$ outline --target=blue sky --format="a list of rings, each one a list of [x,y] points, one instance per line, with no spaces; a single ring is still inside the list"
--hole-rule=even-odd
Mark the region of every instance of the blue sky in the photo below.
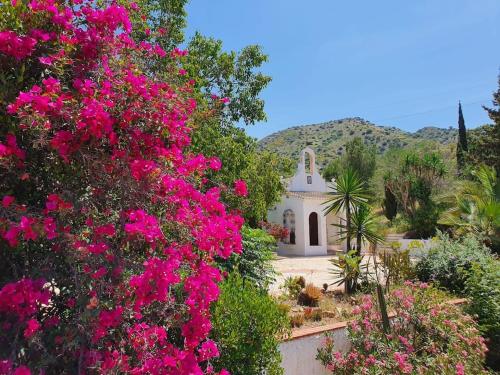
[[[199,29],[203,34],[223,40],[226,49],[239,49],[249,44],[259,44],[269,56],[269,61],[262,70],[274,79],[262,95],[266,102],[267,121],[247,128],[249,135],[259,138],[294,125],[310,124],[347,117],[359,116],[380,125],[394,126],[411,131],[430,125],[442,127],[457,126],[457,101],[462,100],[466,125],[471,128],[489,122],[481,104],[491,105],[492,92],[496,90],[500,64],[500,0],[422,0],[414,1],[392,0],[211,0],[191,0],[188,6],[188,35]]]

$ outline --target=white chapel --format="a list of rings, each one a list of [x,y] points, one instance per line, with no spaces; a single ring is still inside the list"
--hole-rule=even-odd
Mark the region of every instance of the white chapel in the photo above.
[[[320,174],[315,161],[315,152],[308,147],[301,151],[300,158],[295,175],[288,181],[286,190],[280,202],[272,209],[268,211],[268,222],[283,225],[289,232],[288,236],[278,244],[278,252],[282,255],[308,256],[313,255],[327,255],[328,250],[338,249],[338,229],[330,224],[339,223],[340,217],[332,213],[325,216],[324,211],[326,206],[324,203],[329,197],[327,193],[333,191],[335,185],[334,181],[327,183]]]

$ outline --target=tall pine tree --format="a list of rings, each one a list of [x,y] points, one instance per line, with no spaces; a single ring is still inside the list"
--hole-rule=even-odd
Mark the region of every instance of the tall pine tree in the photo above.
[[[459,100],[458,115],[459,113],[458,124],[458,140],[456,153],[457,159],[457,171],[459,175],[462,175],[464,171],[466,156],[468,150],[466,129],[460,101]]]

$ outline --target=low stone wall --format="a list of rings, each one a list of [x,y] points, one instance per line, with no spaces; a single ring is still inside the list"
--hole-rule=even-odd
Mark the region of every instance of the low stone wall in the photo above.
[[[333,335],[335,350],[346,353],[350,348],[350,343],[347,337],[347,321],[316,327],[306,328],[295,330],[289,339],[281,343],[279,349],[282,356],[282,367],[284,370],[284,375],[331,375],[320,362],[316,360],[317,350],[325,344],[325,333],[330,331]],[[466,303],[467,299],[455,299],[447,302],[448,303],[457,305]]]

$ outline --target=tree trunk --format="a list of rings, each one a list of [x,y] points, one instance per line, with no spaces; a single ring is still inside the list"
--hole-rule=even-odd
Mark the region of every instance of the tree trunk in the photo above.
[[[351,237],[350,239],[351,231],[351,214],[350,203],[350,199],[347,199],[346,202],[346,227],[347,235],[346,239],[347,251],[348,253],[351,249]]]
[[[357,240],[357,255],[360,256],[361,254],[362,241],[362,237],[360,233],[358,231]]]

